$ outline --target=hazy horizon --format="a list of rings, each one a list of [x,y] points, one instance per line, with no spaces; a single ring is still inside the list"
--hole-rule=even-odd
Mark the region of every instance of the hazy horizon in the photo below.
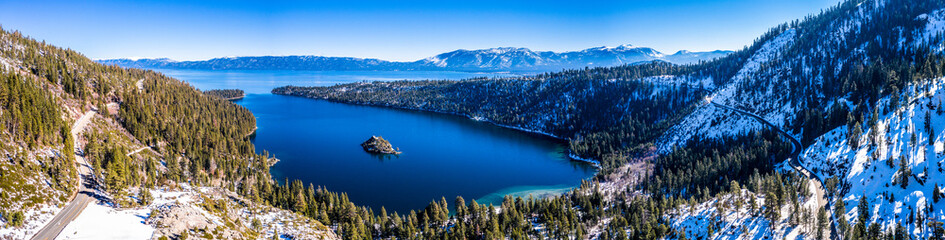
[[[182,60],[165,57],[130,57],[108,58],[89,58],[96,61],[103,60],[114,60],[127,59],[131,60],[154,59],[166,59],[183,62],[186,61],[205,61],[214,59],[227,58],[256,57],[276,57],[311,56],[320,57],[343,58],[370,59],[374,59],[393,62],[413,62],[436,56],[436,55],[449,52],[463,50],[471,51],[480,50],[486,50],[484,49],[456,49],[450,51],[438,53],[430,56],[413,60],[392,60],[369,57],[332,56],[312,55],[293,54],[281,55],[252,55],[230,56],[221,56],[202,59],[194,59]],[[616,46],[597,46],[595,47],[591,47],[580,49],[557,51],[551,51],[558,53],[580,51],[592,48],[603,47],[618,47]],[[729,50],[725,49],[717,49],[719,50],[698,51],[689,51],[691,52],[702,52],[725,51],[735,51],[736,49]],[[674,54],[680,51],[688,51],[690,50],[683,49],[672,52],[660,52],[669,55]],[[548,52],[543,50],[538,50],[527,48],[528,49],[535,52]],[[495,48],[526,48],[524,47],[492,47]],[[634,45],[634,47],[647,47],[645,46],[638,46]]]

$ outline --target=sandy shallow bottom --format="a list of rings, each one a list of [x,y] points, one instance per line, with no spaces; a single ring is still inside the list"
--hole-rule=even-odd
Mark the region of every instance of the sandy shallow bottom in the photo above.
[[[505,195],[511,195],[513,198],[520,197],[526,198],[530,195],[536,198],[544,198],[563,194],[571,190],[576,187],[566,184],[561,185],[539,186],[518,186],[506,188],[493,193],[488,194],[482,197],[475,199],[478,204],[492,204],[496,206],[501,205]]]

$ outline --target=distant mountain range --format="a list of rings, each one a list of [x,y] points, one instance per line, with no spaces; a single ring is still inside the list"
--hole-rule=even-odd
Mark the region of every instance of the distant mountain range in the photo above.
[[[298,56],[262,56],[217,58],[201,61],[177,61],[165,58],[157,59],[120,59],[98,60],[98,62],[108,65],[117,65],[125,67],[149,68],[184,69],[240,70],[418,70],[492,71],[551,71],[565,69],[592,67],[608,67],[647,61],[659,60],[679,64],[694,63],[705,60],[710,60],[727,55],[732,52],[720,50],[707,52],[696,52],[682,51],[669,55],[664,54],[651,48],[622,45],[617,47],[600,47],[568,52],[535,51],[525,48],[506,47],[475,50],[456,50],[413,62],[399,62],[371,59],[344,57]]]

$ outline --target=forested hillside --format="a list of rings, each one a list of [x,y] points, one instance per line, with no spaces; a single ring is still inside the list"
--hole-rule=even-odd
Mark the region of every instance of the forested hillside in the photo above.
[[[247,135],[255,129],[255,119],[247,109],[218,98],[206,95],[187,84],[152,71],[106,66],[92,61],[78,53],[33,40],[17,32],[10,32],[0,29],[0,116],[2,144],[0,150],[4,160],[0,162],[0,196],[0,238],[27,238],[48,222],[52,216],[77,194],[91,194],[77,192],[79,181],[74,158],[81,153],[92,168],[92,175],[80,177],[96,180],[100,184],[90,184],[93,194],[117,206],[150,206],[151,191],[189,185],[237,192],[250,199],[268,199],[275,184],[267,171],[271,163],[266,156],[257,155]],[[219,234],[243,238],[276,233],[270,227],[247,231],[247,225],[231,225],[216,230]],[[194,228],[169,232],[171,238],[196,233]],[[318,224],[310,226],[324,237],[332,237]],[[79,133],[78,145],[73,145],[73,135]],[[152,207],[167,210],[167,206],[153,205]],[[251,219],[234,219],[248,224]]]
[[[0,133],[0,153],[4,156],[0,166],[0,219],[8,226],[29,228],[36,226],[32,219],[43,218],[37,211],[51,204],[66,202],[71,192],[76,190],[77,179],[71,153],[72,139],[68,130],[68,123],[61,116],[66,113],[60,106],[60,102],[49,96],[48,92],[39,86],[47,85],[11,72],[4,68],[0,68],[0,123],[3,127]],[[0,231],[0,237],[7,235]]]
[[[147,145],[154,146],[167,155],[182,155],[186,161],[191,163],[188,169],[195,175],[201,172],[211,172],[211,161],[237,160],[233,164],[216,164],[226,169],[219,173],[207,173],[219,178],[232,177],[238,172],[247,172],[237,169],[252,165],[249,161],[256,156],[250,141],[243,137],[255,128],[255,120],[250,112],[244,108],[203,94],[191,86],[152,71],[106,66],[94,62],[75,52],[36,42],[17,33],[4,32],[2,36],[5,44],[2,56],[11,63],[11,70],[40,77],[54,87],[61,87],[62,94],[45,93],[43,98],[54,98],[79,113],[96,107],[107,117],[112,117],[139,140]],[[118,115],[111,116],[103,110],[110,104],[118,104]],[[53,129],[64,136],[67,126],[60,125]],[[54,111],[56,108],[44,108],[41,102],[30,107],[40,107],[42,111]],[[55,115],[60,119],[69,116]],[[233,181],[240,179],[227,179]]]

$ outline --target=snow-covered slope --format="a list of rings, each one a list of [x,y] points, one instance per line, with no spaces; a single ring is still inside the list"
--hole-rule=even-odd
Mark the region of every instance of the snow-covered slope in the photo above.
[[[759,129],[762,125],[734,116],[707,103],[713,102],[752,112],[803,140],[808,145],[800,157],[802,165],[822,179],[838,178],[840,185],[837,191],[844,204],[842,222],[854,227],[861,212],[869,212],[868,223],[876,223],[882,233],[891,233],[900,224],[909,235],[922,239],[930,237],[937,228],[932,222],[945,222],[945,203],[933,199],[945,195],[932,189],[945,187],[945,125],[945,79],[901,74],[926,71],[942,63],[930,57],[945,50],[945,5],[941,1],[921,2],[890,0],[845,1],[839,11],[806,22],[787,24],[773,30],[774,35],[763,39],[731,76],[720,83],[702,105],[665,133],[656,144],[664,154],[694,139],[733,136]],[[669,215],[675,230],[684,229],[694,237],[707,236],[707,226],[713,225],[716,231],[712,239],[742,239],[759,237],[748,230],[758,226],[758,222],[749,217],[730,217],[730,211],[717,214],[717,206],[712,206],[724,196],[694,206],[695,211]],[[793,233],[780,223],[759,227],[775,233],[767,237],[794,239],[806,234]],[[867,209],[856,206],[865,196]],[[908,64],[891,67],[903,58]],[[839,108],[840,116],[827,116]],[[838,127],[837,117],[848,125]],[[854,137],[850,132],[863,132]],[[851,131],[847,126],[858,126]]]
[[[785,218],[773,222],[762,215],[766,199],[763,194],[754,193],[748,190],[742,190],[738,192],[728,193],[701,203],[683,205],[667,213],[667,218],[674,230],[685,232],[687,239],[794,239],[803,238],[803,235],[814,236],[816,232],[816,226],[806,224],[790,227],[788,223],[789,219]],[[801,205],[805,212],[801,213],[813,218],[817,204],[811,198],[807,198]],[[789,212],[792,206],[788,204],[781,207],[780,211]],[[757,206],[752,210],[751,201]]]
[[[711,95],[711,101],[755,113],[778,126],[794,130],[792,134],[801,135],[796,124],[805,125],[796,118],[805,110],[814,109],[825,111],[837,100],[852,106],[869,100],[869,94],[863,94],[863,83],[850,81],[866,66],[875,65],[884,58],[897,58],[905,54],[921,54],[926,49],[943,49],[942,33],[945,29],[945,14],[939,5],[936,10],[909,17],[920,23],[914,32],[905,33],[909,23],[902,23],[886,18],[890,11],[887,2],[892,1],[895,6],[904,4],[894,0],[868,0],[845,3],[853,5],[847,10],[812,21],[794,24],[786,24],[772,30],[773,35],[758,45],[737,69],[729,79],[721,79],[719,86]],[[730,129],[750,127],[742,124],[738,120],[719,114],[712,115],[709,110],[699,109],[666,134],[659,142],[664,152],[685,143],[694,136],[722,136],[737,132]],[[899,36],[898,45],[903,46],[902,53],[891,52],[878,43],[889,42],[881,40],[887,36]],[[888,28],[876,25],[904,24]],[[853,97],[849,91],[858,91]]]
[[[945,221],[945,201],[933,201],[935,184],[941,188],[945,187],[945,170],[942,165],[945,160],[945,115],[942,103],[945,99],[945,79],[940,78],[929,84],[913,85],[901,95],[902,107],[891,109],[885,113],[881,112],[875,127],[864,130],[862,135],[856,136],[858,146],[851,148],[846,127],[839,127],[816,139],[814,143],[803,152],[804,163],[817,174],[826,177],[837,176],[845,184],[843,199],[846,206],[846,219],[856,219],[859,214],[858,203],[861,197],[866,197],[871,217],[869,221],[879,223],[883,230],[889,230],[901,221],[913,236],[929,237],[930,229],[926,224],[907,224],[906,220],[914,218],[917,213],[936,221]],[[890,97],[880,101],[879,108],[890,107]],[[904,173],[910,173],[906,185],[902,179]],[[903,171],[902,162],[907,166],[908,171]],[[930,139],[930,129],[934,138]],[[926,130],[926,123],[931,128]]]
[[[751,118],[741,115],[734,115],[729,111],[705,103],[678,124],[666,132],[657,144],[662,152],[668,152],[674,147],[678,147],[697,137],[702,138],[717,138],[727,136],[735,136],[760,129],[763,125]],[[795,36],[795,30],[788,30],[763,45],[742,67],[731,81],[714,92],[706,99],[706,103],[712,101],[729,106],[741,107],[744,100],[734,93],[750,75],[779,55]],[[782,123],[781,119],[771,118],[769,114],[765,119],[776,124]],[[765,86],[768,91],[775,91],[776,86]],[[766,98],[751,98],[755,100],[763,100]],[[773,104],[773,101],[766,104]]]

